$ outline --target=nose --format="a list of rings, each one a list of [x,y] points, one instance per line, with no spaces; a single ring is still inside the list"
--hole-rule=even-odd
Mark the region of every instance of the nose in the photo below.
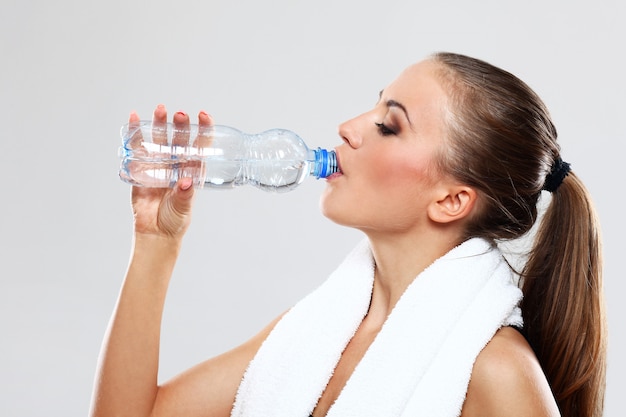
[[[343,141],[351,147],[356,149],[362,145],[362,137],[357,128],[356,117],[340,124],[338,128],[338,132]]]

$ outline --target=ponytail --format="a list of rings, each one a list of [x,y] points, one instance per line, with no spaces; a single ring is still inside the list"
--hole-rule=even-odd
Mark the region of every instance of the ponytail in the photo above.
[[[601,245],[599,223],[587,191],[576,175],[569,171],[569,165],[561,160],[556,129],[543,102],[531,88],[512,74],[483,61],[457,54],[437,53],[432,59],[440,65],[438,75],[448,97],[445,138],[447,142],[440,159],[440,169],[479,191],[481,196],[480,207],[466,227],[466,238],[478,236],[495,242],[520,238],[530,231],[538,217],[537,205],[543,189],[552,193],[552,199],[542,219],[525,267],[520,273],[523,293],[522,309],[525,335],[538,358],[564,417],[601,417],[603,410],[606,368],[606,323],[603,299]]]
[[[536,236],[534,245],[522,274],[523,292],[522,310],[525,336],[536,353],[552,389],[562,415],[566,417],[582,416],[589,417],[602,417],[605,390],[607,330],[603,298],[601,241],[599,224],[594,208],[582,183],[574,173],[570,173],[552,194],[552,200],[544,216]]]

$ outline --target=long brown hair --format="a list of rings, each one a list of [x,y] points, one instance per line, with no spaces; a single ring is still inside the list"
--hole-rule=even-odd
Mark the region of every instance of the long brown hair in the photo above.
[[[522,237],[530,231],[539,216],[537,207],[547,175],[560,159],[560,148],[556,141],[557,133],[543,102],[526,84],[508,72],[480,60],[457,54],[437,53],[432,58],[440,66],[439,76],[449,98],[447,120],[447,146],[440,157],[441,169],[480,192],[479,210],[466,231],[468,237],[481,236],[494,242]],[[581,416],[600,417],[603,411],[606,365],[606,324],[603,298],[601,244],[599,223],[587,190],[575,173],[570,172],[550,197],[550,203],[541,221],[526,263],[520,274],[524,297],[521,306],[524,319],[524,334],[535,352],[545,373],[563,416],[568,417]]]

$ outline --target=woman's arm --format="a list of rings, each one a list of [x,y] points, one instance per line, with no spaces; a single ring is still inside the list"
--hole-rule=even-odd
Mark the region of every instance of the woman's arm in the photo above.
[[[161,386],[157,386],[160,330],[164,299],[176,252],[169,242],[159,240],[151,242],[138,242],[122,290],[103,348],[97,384],[93,402],[92,416],[130,416],[134,417],[153,416],[229,416],[233,405],[237,389],[247,366],[275,324],[276,320],[248,342],[228,352],[204,362],[181,374]]]
[[[156,236],[137,236],[125,280],[107,332],[101,353],[92,405],[92,416],[150,416],[158,391],[157,385],[160,331],[163,306],[169,281],[180,246],[180,242]]]
[[[171,380],[159,388],[155,404],[153,415],[159,417],[184,415],[189,417],[196,416],[211,417],[230,416],[237,390],[248,365],[279,319],[278,317],[253,338],[244,344],[228,352],[199,364]]]
[[[190,222],[193,193],[191,179],[181,179],[173,189],[132,188],[132,204],[134,219],[134,238],[130,261],[122,287],[102,348],[92,401],[91,417],[114,416],[145,417],[154,415],[217,416],[229,416],[235,394],[246,367],[273,326],[272,324],[249,342],[229,352],[201,364],[169,382],[162,387],[157,386],[161,321],[167,290],[184,235]],[[166,110],[160,105],[154,113],[155,121],[166,122]],[[179,112],[174,115],[174,124],[189,124],[188,116]],[[212,122],[206,113],[201,113],[198,123],[207,125]],[[131,123],[139,120],[138,115],[132,114]]]

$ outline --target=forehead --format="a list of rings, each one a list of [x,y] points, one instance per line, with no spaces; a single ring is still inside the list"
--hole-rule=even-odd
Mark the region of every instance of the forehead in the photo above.
[[[407,68],[390,84],[386,87],[383,93],[383,100],[393,99],[403,104],[406,108],[409,115],[417,117],[424,112],[432,113],[434,111],[440,112],[445,106],[447,98],[437,74],[438,64],[431,61],[422,61]]]

